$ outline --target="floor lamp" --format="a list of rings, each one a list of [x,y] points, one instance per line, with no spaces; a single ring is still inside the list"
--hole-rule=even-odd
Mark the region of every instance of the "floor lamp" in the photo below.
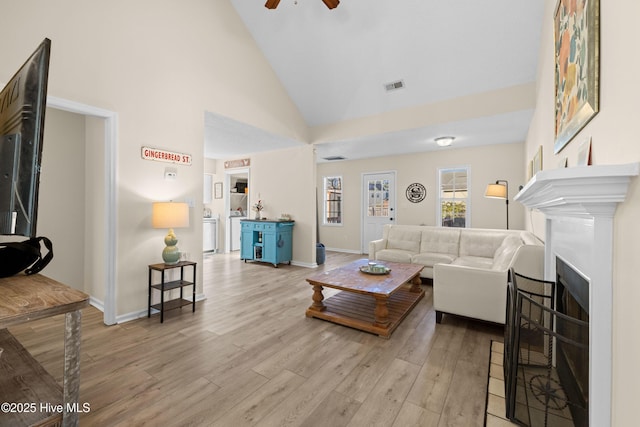
[[[509,229],[509,210],[508,187],[508,181],[504,180],[496,180],[495,184],[488,184],[485,193],[485,197],[489,198],[504,199],[506,203],[506,228]]]

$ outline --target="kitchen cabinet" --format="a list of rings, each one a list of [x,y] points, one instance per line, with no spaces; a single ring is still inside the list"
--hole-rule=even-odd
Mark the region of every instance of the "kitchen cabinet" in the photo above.
[[[292,232],[295,221],[287,220],[255,220],[245,219],[241,221],[241,259],[258,261],[271,263],[276,267],[281,263],[291,263],[292,255]]]

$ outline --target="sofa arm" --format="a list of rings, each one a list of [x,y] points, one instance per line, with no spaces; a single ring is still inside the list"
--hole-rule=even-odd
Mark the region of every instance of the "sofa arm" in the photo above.
[[[505,320],[507,284],[507,271],[485,269],[458,265],[436,264],[434,268],[433,281],[433,291],[434,309],[438,312],[455,314],[487,321],[504,324]]]
[[[377,240],[371,241],[369,243],[369,250],[368,257],[373,260],[376,259],[376,253],[381,250],[385,249],[387,245],[387,239],[381,239]]]

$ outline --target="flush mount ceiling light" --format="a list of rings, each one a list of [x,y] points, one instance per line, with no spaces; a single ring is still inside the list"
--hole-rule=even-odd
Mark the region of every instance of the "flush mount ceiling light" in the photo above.
[[[453,142],[455,139],[455,137],[449,136],[445,136],[443,137],[439,137],[434,140],[439,146],[443,147],[450,146]]]
[[[337,0],[322,0],[329,9],[333,9],[337,7],[341,1]],[[265,7],[269,9],[273,9],[277,8],[277,7],[280,2],[280,0],[267,0],[265,4]],[[297,1],[295,1],[294,4],[297,4]]]

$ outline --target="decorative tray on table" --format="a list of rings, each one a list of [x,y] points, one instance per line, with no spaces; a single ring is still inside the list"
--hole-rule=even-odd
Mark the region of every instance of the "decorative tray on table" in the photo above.
[[[383,265],[378,264],[373,266],[368,265],[362,266],[360,267],[360,271],[367,274],[378,275],[383,275],[388,274],[392,270],[391,269]]]

